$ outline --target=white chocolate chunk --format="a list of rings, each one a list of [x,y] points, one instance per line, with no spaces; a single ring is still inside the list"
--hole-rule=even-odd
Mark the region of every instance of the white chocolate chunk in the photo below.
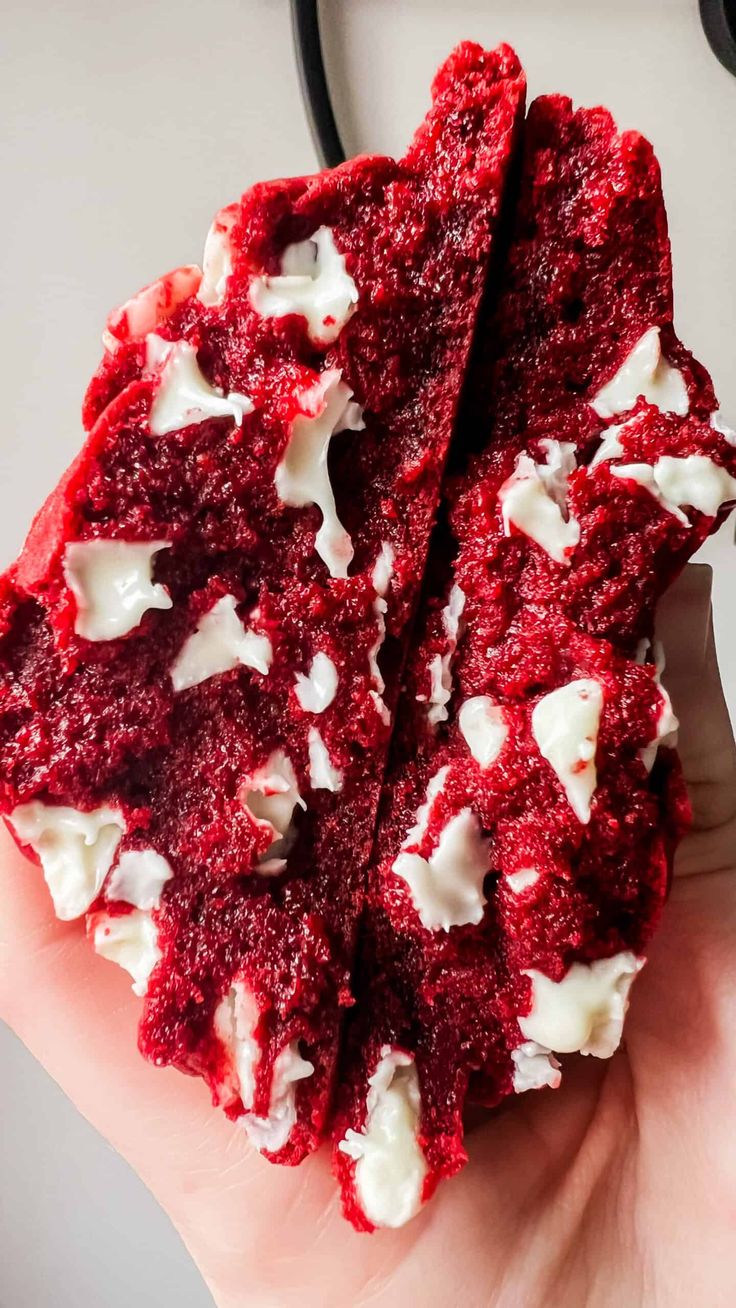
[[[105,878],[112,864],[121,838],[126,828],[124,819],[118,811],[105,806],[84,813],[71,807],[47,805],[37,800],[17,807],[8,819],[22,843],[30,846],[38,856],[53,902],[56,916],[62,920],[71,920],[85,913],[99,893]]]
[[[307,712],[322,713],[333,701],[338,687],[338,674],[334,663],[324,652],[318,652],[313,658],[308,675],[298,673],[296,677],[296,696],[302,708]]]
[[[252,278],[250,289],[251,305],[260,315],[270,318],[296,314],[306,319],[308,333],[312,341],[320,345],[328,345],[336,339],[354,312],[358,301],[357,286],[347,271],[344,257],[336,248],[331,229],[322,226],[310,238],[286,247],[281,258],[281,274],[274,276],[263,275]]]
[[[600,444],[588,466],[591,471],[604,462],[623,457],[624,451],[620,438],[622,432],[631,424],[635,423],[636,419],[621,424],[608,426],[601,434]]]
[[[437,846],[428,859],[403,848],[393,863],[393,872],[407,883],[413,903],[423,926],[430,931],[449,930],[454,926],[480,923],[486,901],[483,892],[483,884],[489,869],[489,842],[482,838],[479,821],[469,808],[465,808],[452,818],[441,832]]]
[[[365,1216],[376,1227],[399,1228],[415,1216],[421,1208],[424,1183],[428,1168],[418,1137],[421,1112],[421,1097],[416,1067],[411,1055],[384,1045],[379,1063],[368,1082],[366,1123],[360,1132],[349,1129],[337,1148],[356,1161],[354,1180],[356,1197]]]
[[[224,208],[216,214],[206,238],[203,259],[203,273],[198,292],[198,299],[207,306],[219,306],[223,301],[233,266],[232,259],[231,234],[239,213],[239,205],[235,203]]]
[[[402,846],[402,851],[411,850],[421,842],[426,832],[429,823],[431,812],[435,799],[441,794],[450,771],[449,765],[445,765],[432,777],[427,786],[425,803],[419,807],[416,813],[414,826],[408,831]]]
[[[171,547],[166,541],[138,542],[95,539],[82,542],[72,542],[66,545],[63,568],[66,583],[76,599],[77,609],[74,630],[84,638],[95,642],[115,639],[127,634],[138,626],[145,612],[150,609],[167,610],[172,607],[172,601],[165,586],[152,582],[153,561],[156,554]]]
[[[549,1049],[531,1040],[524,1042],[511,1052],[511,1057],[514,1064],[513,1088],[516,1093],[547,1087],[558,1088],[561,1081],[560,1064]]]
[[[513,873],[506,875],[505,880],[506,884],[513,894],[520,894],[537,883],[539,876],[539,872],[534,868],[525,868]]]
[[[218,1005],[214,1019],[214,1033],[230,1055],[231,1067],[224,1083],[220,1088],[220,1099],[227,1107],[239,1096],[246,1114],[240,1119],[252,1143],[259,1149],[275,1153],[286,1145],[296,1120],[296,1083],[314,1073],[314,1065],[302,1058],[297,1041],[292,1041],[282,1049],[274,1061],[268,1116],[260,1117],[252,1113],[255,1094],[257,1070],[261,1060],[261,1047],[257,1036],[260,1014],[255,996],[245,982],[238,979]]]
[[[623,480],[633,481],[642,486],[650,493],[655,500],[675,516],[682,524],[689,524],[688,518],[676,505],[672,506],[667,505],[656,483],[654,466],[644,463],[636,464],[621,464],[611,469],[612,474]]]
[[[109,316],[102,341],[108,349],[115,349],[121,341],[142,339],[169,319],[180,304],[198,291],[202,277],[202,271],[197,265],[188,265],[173,270],[144,288]]]
[[[375,691],[370,692],[376,705],[377,711],[387,725],[390,723],[390,712],[382,699],[385,683],[378,662],[378,657],[386,636],[386,624],[385,617],[388,607],[385,598],[393,575],[394,561],[394,552],[390,543],[384,542],[373,569],[372,580],[376,595],[373,607],[376,615],[377,631],[376,639],[368,652],[369,671],[375,685]]]
[[[174,691],[180,692],[241,665],[254,669],[263,675],[268,674],[273,654],[269,638],[244,627],[236,611],[236,599],[231,595],[226,595],[217,601],[210,610],[201,617],[195,630],[185,641],[170,670]]]
[[[708,516],[715,516],[725,503],[736,500],[736,479],[707,456],[691,455],[684,458],[664,456],[658,459],[654,469],[654,479],[666,506],[690,506]]]
[[[597,783],[595,756],[603,699],[602,688],[597,681],[590,679],[577,679],[547,694],[539,701],[532,712],[531,725],[532,733],[542,755],[552,767],[562,785],[569,803],[581,823],[586,824],[590,821],[591,802]]]
[[[650,772],[654,764],[660,746],[664,746],[674,748],[677,743],[679,721],[673,711],[669,694],[663,686],[659,686],[660,704],[656,724],[655,736],[651,742],[640,750],[640,757],[647,771]]]
[[[220,1087],[221,1102],[226,1106],[239,1096],[246,1112],[252,1108],[255,1091],[256,1072],[261,1056],[261,1049],[256,1034],[260,1014],[255,997],[249,987],[242,980],[236,980],[217,1006],[214,1016],[214,1033],[229,1054],[231,1065],[224,1085]]]
[[[296,1120],[296,1083],[313,1075],[314,1065],[300,1055],[298,1041],[291,1041],[277,1056],[273,1065],[273,1075],[268,1115],[260,1118],[249,1112],[242,1121],[251,1142],[258,1150],[277,1154],[287,1143]]]
[[[458,725],[472,755],[481,768],[487,769],[495,762],[507,738],[509,729],[502,710],[489,696],[483,695],[470,698],[462,704],[458,716]]]
[[[94,915],[93,944],[97,953],[127,970],[133,979],[132,989],[135,994],[142,997],[146,994],[151,973],[162,956],[158,944],[157,931],[150,912],[134,909],[130,913],[116,917],[102,912]]]
[[[631,410],[641,395],[649,403],[663,411],[685,416],[689,409],[688,391],[682,374],[667,361],[662,352],[659,327],[651,327],[639,340],[613,377],[599,391],[590,403],[600,418],[607,419]]]
[[[429,663],[430,685],[428,720],[433,727],[448,717],[447,705],[452,695],[453,681],[451,667],[458,643],[460,623],[466,600],[466,596],[459,585],[453,584],[449,594],[447,605],[442,609],[442,623],[447,642],[445,653],[436,655]]]
[[[155,394],[149,417],[150,432],[155,436],[161,436],[218,417],[232,417],[238,426],[242,423],[244,416],[253,412],[253,403],[248,396],[234,391],[227,394],[219,388],[211,386],[199,368],[196,349],[187,341],[168,342],[155,335],[148,335],[147,340],[147,367],[150,372],[160,370],[159,386]]]
[[[380,693],[374,690],[370,690],[369,695],[374,705],[376,712],[384,725],[389,726],[392,720],[391,711],[385,703]]]
[[[374,589],[379,597],[385,598],[394,573],[395,555],[392,545],[387,542],[383,542],[372,571],[372,581]]]
[[[725,423],[720,410],[713,412],[710,416],[710,426],[716,431],[721,434],[729,445],[736,447],[736,430]]]
[[[546,440],[539,443],[545,447],[547,462],[543,464],[535,463],[526,453],[518,456],[514,472],[501,487],[498,493],[505,534],[510,537],[512,526],[537,544],[556,562],[569,566],[570,556],[580,540],[580,526],[576,519],[569,515],[567,507],[568,477],[576,467],[575,447],[572,443]]]
[[[645,962],[627,950],[616,955],[587,964],[574,962],[560,982],[554,982],[538,970],[530,969],[523,972],[532,981],[532,1003],[529,1015],[518,1018],[520,1029],[525,1037],[559,1053],[579,1052],[601,1058],[611,1057],[620,1043],[631,984]]]
[[[260,857],[256,869],[262,875],[272,875],[282,871],[286,864],[285,859],[294,838],[294,814],[297,806],[305,811],[307,805],[300,795],[297,778],[291,761],[282,750],[274,750],[264,766],[256,770],[242,785],[239,794],[240,801],[253,820],[272,837],[272,843]]]
[[[378,661],[378,656],[385,640],[386,634],[386,628],[385,615],[387,611],[387,601],[378,595],[373,605],[376,616],[377,635],[374,644],[369,648],[368,655],[369,670],[377,693],[379,697],[385,689],[385,682]]]
[[[646,488],[662,507],[684,524],[689,525],[689,519],[682,511],[683,506],[690,506],[708,516],[715,517],[724,503],[736,500],[736,481],[726,470],[705,455],[692,455],[681,458],[662,455],[653,466],[642,463],[617,466],[611,470],[616,476],[626,480],[633,480]]]
[[[308,748],[310,775],[311,784],[313,789],[325,789],[336,794],[342,789],[343,779],[342,772],[333,766],[326,746],[319,731],[316,727],[311,727],[308,734]]]
[[[340,369],[330,369],[321,374],[314,386],[300,397],[304,410],[292,423],[288,445],[275,474],[276,491],[283,503],[295,507],[304,507],[315,503],[322,512],[322,523],[315,537],[315,549],[333,577],[346,577],[354,553],[350,537],[339,521],[329,475],[328,462],[329,445],[333,436],[345,430],[361,430],[364,426],[359,406],[351,402],[352,390],[342,382]]]
[[[128,850],[122,853],[105,886],[105,895],[108,900],[126,902],[141,910],[159,908],[163,887],[173,876],[173,871],[168,861],[151,848],[140,850]]]

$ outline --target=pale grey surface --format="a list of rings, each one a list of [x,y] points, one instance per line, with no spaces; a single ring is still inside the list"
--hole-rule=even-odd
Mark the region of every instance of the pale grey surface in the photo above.
[[[92,0],[4,0],[2,15],[3,72],[0,85],[2,209],[0,213],[0,282],[3,288],[0,463],[0,565],[12,559],[34,510],[79,446],[78,408],[85,382],[99,356],[99,333],[107,310],[165,269],[198,259],[211,213],[259,177],[305,171],[314,163],[292,65],[286,0],[129,0],[119,8]],[[736,118],[736,83],[712,58],[699,28],[696,0],[519,0],[513,5],[494,0],[327,0],[328,54],[347,144],[352,149],[400,150],[426,105],[428,80],[443,55],[462,37],[515,43],[529,73],[531,93],[563,89],[581,102],[607,102],[623,126],[636,126],[652,137],[662,163],[673,236],[679,328],[690,346],[710,364],[725,411],[736,421],[736,253],[733,243],[736,176],[728,164]],[[174,1232],[144,1187],[80,1117],[8,1032],[0,1030],[3,1083],[0,1140],[0,1308],[146,1308],[150,1304],[205,1308],[210,1299]],[[736,713],[736,643],[729,529],[706,547],[716,570],[716,624],[730,709]]]
[[[3,1124],[0,1139],[0,1305],[5,1308],[165,1308],[212,1308],[212,1299],[164,1213],[127,1164],[94,1131],[16,1039],[3,1026],[0,1043]]]

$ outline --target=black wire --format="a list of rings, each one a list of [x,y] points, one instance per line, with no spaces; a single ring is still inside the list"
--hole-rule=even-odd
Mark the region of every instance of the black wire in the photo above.
[[[736,0],[700,0],[700,11],[702,23],[711,48],[719,60],[731,73],[736,74]]]
[[[335,118],[324,64],[317,0],[290,0],[294,47],[300,86],[312,138],[321,166],[333,167],[343,162],[346,157]],[[702,24],[709,43],[720,62],[736,76],[736,0],[698,0]]]
[[[318,0],[291,0],[291,15],[294,46],[301,91],[312,138],[321,166],[333,167],[343,162],[346,157],[335,119],[325,70],[320,31],[318,8]]]

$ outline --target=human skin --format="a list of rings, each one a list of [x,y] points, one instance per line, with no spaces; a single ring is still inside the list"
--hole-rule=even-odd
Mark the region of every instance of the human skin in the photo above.
[[[0,1013],[84,1115],[131,1164],[169,1214],[212,1292],[217,1308],[387,1308],[461,1305],[465,1308],[692,1308],[693,1303],[713,1308],[736,1303],[736,749],[720,685],[710,620],[710,570],[691,566],[663,604],[658,629],[667,653],[666,683],[681,721],[680,749],[694,809],[694,828],[680,847],[670,899],[644,971],[635,986],[622,1047],[610,1061],[565,1058],[561,1090],[525,1093],[498,1113],[480,1118],[469,1131],[470,1163],[406,1229],[359,1236],[342,1219],[326,1150],[294,1170],[272,1167],[252,1151],[244,1134],[209,1107],[202,1083],[144,1063],[134,1046],[137,1011],[125,974],[93,955],[80,925],[56,922],[42,878],[3,832],[0,842]]]

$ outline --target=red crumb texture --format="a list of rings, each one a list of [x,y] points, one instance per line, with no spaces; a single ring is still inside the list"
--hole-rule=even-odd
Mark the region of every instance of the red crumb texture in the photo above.
[[[22,555],[0,588],[0,801],[5,814],[32,800],[89,811],[106,804],[122,813],[127,827],[118,851],[153,849],[174,869],[154,916],[161,954],[144,1001],[139,1040],[145,1057],[205,1077],[232,1117],[244,1111],[240,1094],[223,1093],[232,1060],[212,1029],[215,1010],[237,980],[253,994],[259,1011],[253,1114],[268,1115],[275,1057],[293,1041],[315,1070],[296,1087],[296,1124],[276,1160],[296,1164],[320,1139],[333,1078],[341,1013],[355,1001],[351,981],[356,926],[390,728],[369,662],[380,631],[372,571],[385,543],[396,560],[386,599],[387,639],[380,656],[388,710],[394,706],[409,617],[414,609],[457,403],[524,97],[524,80],[516,56],[504,45],[490,54],[469,43],[458,48],[435,78],[433,107],[403,161],[363,157],[326,174],[259,185],[218,217],[229,238],[233,266],[221,304],[201,303],[196,269],[176,270],[109,318],[106,353],[84,399],[86,444],[35,522]],[[305,395],[326,369],[338,369],[364,414],[365,429],[341,431],[331,442],[328,467],[339,519],[353,541],[354,557],[348,578],[332,578],[314,548],[321,510],[282,504],[273,482]],[[134,630],[118,639],[90,643],[75,632],[78,610],[63,570],[66,543],[96,539],[170,543],[155,558],[153,580],[167,588],[173,606],[146,612]],[[279,273],[283,250],[327,226],[359,293],[357,308],[332,344],[314,344],[302,316],[263,317],[252,308],[251,279]],[[149,421],[161,376],[145,362],[147,332],[194,347],[198,367],[211,386],[249,396],[254,410],[240,421],[220,416],[154,436]],[[239,618],[270,640],[274,658],[267,674],[242,666],[174,694],[169,669],[202,616],[225,595],[234,596]],[[243,782],[279,748],[289,755],[304,802],[284,872],[266,878],[253,869],[270,842],[243,808]],[[319,717],[299,706],[294,679],[325,652],[338,670],[337,693]],[[340,795],[309,786],[308,731],[316,725],[342,784]],[[126,914],[128,905],[107,903],[104,888],[90,910]]]
[[[662,704],[651,645],[656,601],[721,518],[688,508],[683,523],[644,487],[614,474],[613,467],[702,454],[736,475],[736,448],[708,422],[717,405],[710,379],[673,334],[670,247],[657,163],[648,143],[636,133],[619,134],[605,109],[573,111],[569,99],[549,96],[533,103],[527,122],[519,197],[497,308],[480,333],[461,438],[478,452],[446,493],[448,526],[438,536],[392,747],[369,878],[368,906],[359,967],[358,1005],[348,1036],[344,1082],[334,1128],[335,1143],[366,1127],[368,1082],[387,1044],[415,1057],[422,1101],[418,1137],[428,1165],[423,1198],[464,1164],[463,1109],[466,1101],[491,1107],[513,1092],[513,1052],[524,1040],[517,1021],[531,1010],[530,968],[559,981],[574,961],[589,962],[628,950],[641,957],[658,922],[667,891],[673,847],[687,823],[688,805],[675,752],[661,747],[649,773],[639,752],[656,738]],[[451,818],[469,806],[489,841],[482,922],[432,931],[423,927],[406,881],[393,870],[433,779],[444,766],[449,769],[416,851],[428,859]],[[598,682],[604,698],[596,750],[597,782],[588,825],[579,820],[530,732],[531,712],[545,694],[580,677]],[[549,439],[574,445],[574,463],[562,501],[564,517],[579,521],[579,542],[560,563],[513,524],[505,530],[499,494],[524,452],[543,465]],[[687,417],[661,412],[642,398],[613,420],[599,418],[590,403],[646,331],[659,327],[664,356],[683,376],[689,404]],[[483,768],[473,758],[457,721],[461,704],[482,694],[499,706],[508,734],[495,762]],[[431,726],[432,664],[452,651],[443,614],[453,582],[465,596],[445,718]],[[360,1230],[373,1229],[357,1194],[354,1160],[338,1147],[334,1157],[346,1214]],[[625,422],[618,455],[590,467],[607,428]],[[515,892],[507,878],[530,867],[539,874],[535,883]]]

